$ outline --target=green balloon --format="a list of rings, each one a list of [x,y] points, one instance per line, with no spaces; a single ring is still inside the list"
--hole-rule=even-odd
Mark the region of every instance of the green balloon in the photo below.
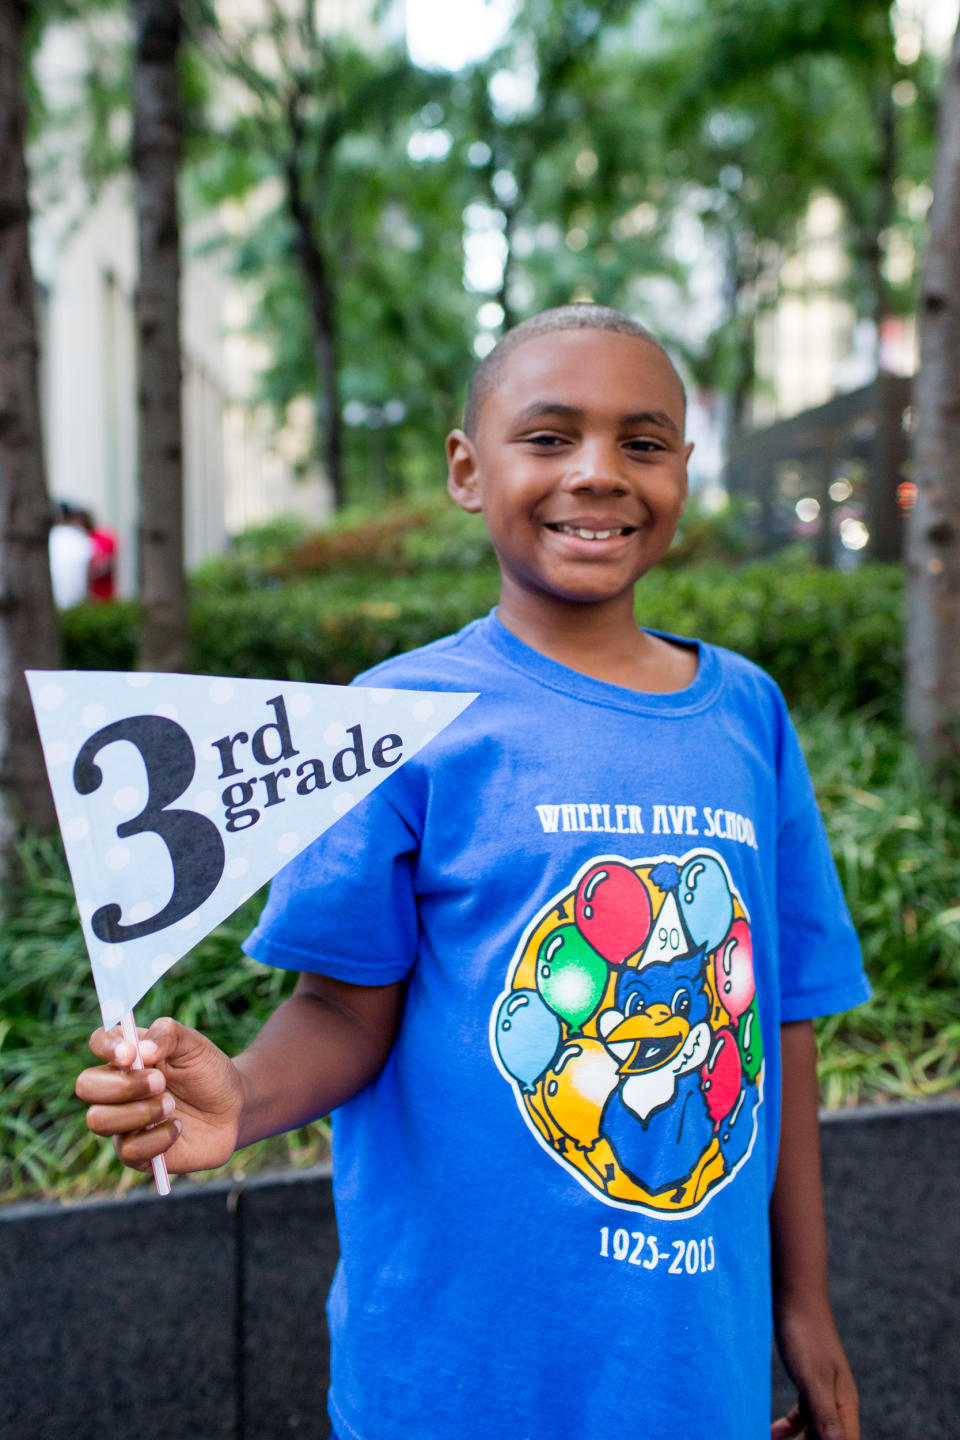
[[[763,1062],[763,1044],[756,995],[750,1006],[739,1018],[737,1033],[743,1074],[748,1084],[755,1084]]]
[[[607,962],[583,937],[573,923],[557,926],[544,940],[539,949],[536,971],[537,988],[545,1003],[575,1031],[596,1011],[604,993],[609,973]]]

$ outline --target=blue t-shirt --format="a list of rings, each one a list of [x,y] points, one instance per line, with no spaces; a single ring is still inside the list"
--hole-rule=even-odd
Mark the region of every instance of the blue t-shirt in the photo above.
[[[409,982],[399,1035],[382,1074],[333,1116],[334,1181],[342,1257],[329,1301],[332,1342],[331,1416],[341,1440],[607,1440],[624,1433],[655,1439],[765,1440],[769,1433],[770,1308],[768,1202],[778,1156],[780,1023],[854,1006],[870,993],[803,759],[778,689],[764,673],[735,654],[699,643],[696,680],[676,694],[637,693],[587,677],[532,651],[491,615],[450,638],[379,666],[360,681],[386,687],[480,692],[466,712],[278,876],[248,952],[265,962],[363,984]]]

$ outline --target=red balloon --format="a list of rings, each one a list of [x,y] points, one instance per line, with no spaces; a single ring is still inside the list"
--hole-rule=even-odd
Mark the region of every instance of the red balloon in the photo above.
[[[700,1073],[707,1108],[716,1130],[733,1107],[741,1088],[742,1068],[739,1051],[734,1034],[729,1028],[724,1028],[717,1033],[711,1052]]]
[[[649,935],[652,921],[652,908],[644,882],[628,865],[617,861],[605,861],[595,865],[582,877],[575,900],[575,921],[580,934],[610,963],[618,964],[641,949]]]
[[[751,932],[745,920],[739,918],[731,926],[727,936],[718,948],[715,957],[715,976],[717,993],[721,1003],[732,1018],[736,1019],[749,1008],[755,993]]]

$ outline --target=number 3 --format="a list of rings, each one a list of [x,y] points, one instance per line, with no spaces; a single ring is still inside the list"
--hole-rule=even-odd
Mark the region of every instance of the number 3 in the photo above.
[[[139,815],[118,825],[115,833],[121,838],[143,833],[157,833],[167,847],[173,867],[173,890],[167,905],[152,917],[130,925],[120,923],[122,911],[118,903],[105,904],[92,915],[92,932],[103,942],[113,944],[141,938],[166,928],[198,908],[215,891],[225,867],[224,843],[214,822],[191,810],[166,808],[190,786],[197,765],[188,733],[174,721],[159,715],[141,715],[120,720],[103,727],[85,741],[75,761],[73,776],[75,788],[82,796],[96,792],[104,778],[95,758],[103,748],[117,740],[127,740],[138,749],[147,771],[148,801]]]

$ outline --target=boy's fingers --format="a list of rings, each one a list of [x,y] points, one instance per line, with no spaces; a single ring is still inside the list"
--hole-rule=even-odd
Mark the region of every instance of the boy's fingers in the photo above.
[[[842,1369],[821,1386],[810,1385],[806,1397],[806,1415],[809,1435],[817,1440],[859,1440],[858,1398],[855,1384],[849,1370]]]
[[[97,1059],[124,1068],[131,1066],[136,1054],[134,1046],[123,1039],[119,1026],[107,1030],[100,1026],[89,1038],[89,1048]]]
[[[146,1065],[154,1065],[169,1055],[176,1047],[182,1027],[169,1017],[162,1017],[153,1023],[149,1029],[137,1028],[142,1059]],[[107,1030],[100,1026],[91,1036],[89,1042],[90,1049],[97,1058],[120,1068],[131,1068],[136,1057],[135,1047],[123,1037],[120,1027],[116,1025]]]
[[[858,1404],[854,1386],[848,1394],[838,1382],[836,1396],[824,1397],[823,1404],[811,1397],[812,1433],[819,1440],[859,1440]]]
[[[175,1109],[174,1097],[164,1094],[125,1104],[94,1104],[89,1107],[86,1118],[87,1127],[94,1133],[104,1136],[128,1135],[171,1118]]]
[[[771,1428],[771,1440],[789,1440],[803,1434],[806,1424],[806,1418],[804,1408],[799,1402],[784,1416],[772,1423]]]
[[[146,1173],[150,1170],[152,1159],[168,1150],[179,1137],[182,1127],[180,1120],[168,1120],[152,1128],[114,1137],[113,1142],[115,1151],[120,1160],[129,1167]]]
[[[840,1432],[844,1440],[860,1440],[859,1397],[852,1371],[847,1370],[838,1377],[837,1392],[837,1405],[842,1427]]]
[[[75,1093],[79,1099],[89,1104],[114,1105],[135,1100],[142,1100],[152,1095],[160,1095],[167,1085],[163,1073],[155,1069],[135,1071],[108,1066],[90,1067],[80,1073],[75,1083]]]

